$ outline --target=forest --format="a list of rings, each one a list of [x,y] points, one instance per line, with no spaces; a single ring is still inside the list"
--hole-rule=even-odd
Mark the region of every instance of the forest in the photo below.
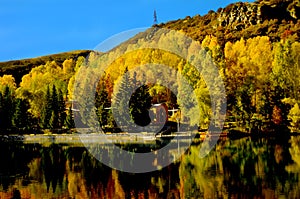
[[[142,47],[148,36],[158,29],[176,30],[192,38],[193,42],[184,45],[184,49],[173,49],[186,51],[188,57],[195,52],[194,41],[202,48],[195,54],[202,57],[202,63],[208,63],[211,59],[224,83],[226,95],[226,116],[225,125],[226,129],[249,133],[258,132],[270,132],[274,131],[299,132],[300,128],[299,87],[300,62],[299,21],[296,14],[291,14],[293,9],[297,12],[298,6],[290,3],[276,4],[275,8],[287,13],[285,18],[278,18],[268,15],[269,10],[274,8],[274,2],[261,1],[253,3],[239,3],[230,5],[215,12],[210,12],[204,16],[197,16],[157,25],[143,33],[138,35],[105,54],[91,51],[88,56],[83,55],[63,58],[64,60],[50,60],[32,67],[20,78],[17,73],[4,74],[0,79],[0,128],[6,132],[59,131],[64,129],[68,132],[75,128],[74,115],[80,117],[80,127],[87,127],[96,122],[91,120],[93,114],[97,115],[97,121],[103,129],[109,129],[115,127],[119,124],[124,125],[124,121],[116,121],[111,112],[116,111],[122,116],[126,115],[123,104],[129,103],[130,120],[141,127],[149,124],[151,120],[148,111],[153,104],[164,103],[171,109],[181,109],[178,113],[172,116],[169,120],[176,122],[176,118],[181,117],[182,123],[188,123],[201,129],[207,129],[212,118],[211,99],[211,88],[209,81],[214,81],[214,77],[208,80],[198,73],[194,65],[176,54],[159,49],[132,50],[137,46]],[[178,42],[171,31],[165,34],[157,34],[153,40],[163,46]],[[178,82],[179,74],[183,75],[194,92],[195,98],[185,95],[187,86]],[[145,67],[149,64],[167,65],[172,69],[165,71]],[[164,82],[155,81],[157,74],[165,75],[171,88],[164,86]],[[249,8],[254,18],[259,9],[262,13],[255,18],[256,22],[246,23]],[[98,66],[112,57],[116,57],[103,72]],[[86,89],[79,88],[93,87],[93,94],[92,99],[86,97],[88,93]],[[233,12],[238,12],[237,19],[224,20]],[[134,91],[130,98],[124,94],[124,90],[130,90]],[[197,100],[197,107],[188,106],[193,100]],[[74,113],[74,104],[78,103],[79,109]],[[203,67],[199,70],[210,73],[209,69]],[[140,66],[139,72],[128,72]],[[114,104],[121,104],[118,110],[114,109]],[[77,82],[80,77],[85,77],[84,81]],[[80,102],[89,100],[88,105]],[[246,15],[242,22],[239,17]],[[96,77],[90,74],[101,74]],[[168,39],[173,37],[174,41]],[[217,90],[215,96],[219,95]]]

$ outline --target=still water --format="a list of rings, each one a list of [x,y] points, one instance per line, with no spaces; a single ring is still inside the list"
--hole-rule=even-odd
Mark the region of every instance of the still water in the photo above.
[[[249,138],[233,140],[227,139],[220,140],[214,149],[205,158],[199,158],[199,152],[201,144],[193,144],[178,161],[160,170],[141,174],[128,173],[109,168],[101,163],[90,154],[85,147],[78,145],[50,143],[42,143],[4,142],[0,143],[0,198],[110,198],[114,199],[121,198],[300,198],[300,137],[292,137],[284,139],[266,138]]]

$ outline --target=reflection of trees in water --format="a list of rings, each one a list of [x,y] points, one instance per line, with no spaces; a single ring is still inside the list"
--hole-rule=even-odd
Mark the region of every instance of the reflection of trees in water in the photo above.
[[[53,144],[47,147],[39,145],[21,145],[4,144],[0,145],[2,161],[9,163],[0,165],[0,173],[8,173],[14,171],[13,176],[22,169],[25,174],[21,177],[14,177],[9,181],[1,179],[0,184],[7,191],[0,191],[0,197],[10,197],[18,195],[39,198],[43,197],[54,198],[145,198],[258,198],[275,198],[281,196],[300,198],[300,181],[300,138],[292,137],[289,144],[288,140],[279,141],[271,138],[253,139],[248,138],[237,140],[221,140],[213,151],[203,158],[199,158],[199,151],[201,146],[192,146],[180,161],[159,171],[141,174],[131,174],[114,170],[102,164],[96,159],[83,147],[72,147],[65,145]],[[112,155],[108,151],[101,155]]]
[[[0,168],[0,185],[4,188],[2,189],[7,190],[9,186],[13,185],[15,182],[15,178],[10,177],[12,176],[16,176],[25,174],[28,170],[27,164],[29,163],[32,157],[36,155],[37,150],[35,146],[30,146],[25,148],[21,145],[23,144],[16,143],[2,142],[0,145],[0,157],[1,161]]]
[[[72,198],[81,197],[88,198],[90,194],[101,195],[98,197],[104,196],[106,191],[104,186],[107,184],[108,178],[110,174],[110,169],[103,165],[93,157],[89,155],[85,148],[79,147],[66,147],[58,145],[52,145],[47,148],[43,148],[41,151],[42,159],[42,163],[41,167],[43,171],[44,175],[44,179],[46,183],[48,192],[51,185],[53,189],[53,193],[57,192],[56,188],[57,184],[59,188],[58,192],[66,192]]]
[[[123,188],[125,194],[125,198],[179,198],[179,188],[178,190],[179,174],[178,170],[179,166],[179,162],[170,166],[166,167],[161,170],[153,172],[137,174],[121,172],[118,172],[118,179]]]
[[[52,185],[53,193],[55,193],[57,184],[59,184],[59,188],[60,187],[62,186],[65,169],[66,158],[64,154],[61,146],[54,144],[52,144],[52,145],[48,147],[41,150],[41,159],[42,157],[41,167],[43,171],[47,187],[47,191],[48,193],[51,185]]]
[[[294,162],[295,162],[295,166],[299,166],[300,168],[300,137],[291,137],[290,144],[291,142],[291,148],[290,146],[289,151]],[[300,171],[300,170],[296,170],[299,171]]]
[[[294,162],[295,163],[289,164],[290,165],[286,166],[286,170],[290,173],[294,173],[296,174],[295,178],[295,186],[292,187],[292,191],[294,194],[294,196],[299,198],[300,196],[300,188],[299,190],[300,184],[300,146],[300,138],[299,136],[297,137],[291,137],[290,143],[291,143],[289,150],[291,157]]]
[[[280,141],[269,138],[253,140],[248,138],[232,141],[223,141],[217,145],[215,150],[211,151],[209,155],[201,159],[198,157],[200,146],[192,146],[189,151],[189,155],[184,157],[180,166],[180,184],[183,190],[181,197],[187,197],[191,196],[215,198],[216,197],[250,198],[266,196],[271,194],[274,198],[284,193],[287,197],[293,190],[298,189],[297,179],[295,175],[286,171],[286,166],[291,162],[291,158],[288,152],[288,144],[287,140],[284,145]]]

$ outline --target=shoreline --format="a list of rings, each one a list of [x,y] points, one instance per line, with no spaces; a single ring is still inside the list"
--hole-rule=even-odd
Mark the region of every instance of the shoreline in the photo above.
[[[169,134],[165,135],[161,134],[157,135],[154,133],[140,132],[142,133],[130,133],[126,132],[116,133],[89,133],[85,134],[73,133],[61,133],[63,134],[56,133],[24,134],[4,134],[0,135],[0,141],[12,141],[28,143],[47,143],[76,144],[91,143],[89,144],[97,143],[101,144],[114,143],[155,143],[156,141],[177,139],[184,140],[190,140],[203,141],[206,137],[222,139],[224,138],[235,139],[240,139],[245,137],[258,138],[284,138],[292,136],[300,136],[300,132],[268,132],[248,133],[240,131],[235,130],[227,131],[222,132],[221,134],[217,134],[205,132],[199,132],[195,133],[191,132],[173,132]]]

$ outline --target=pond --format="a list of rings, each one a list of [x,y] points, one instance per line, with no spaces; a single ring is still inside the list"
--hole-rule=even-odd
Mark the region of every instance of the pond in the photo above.
[[[203,158],[199,158],[199,151],[202,145],[194,143],[177,161],[164,168],[159,167],[160,162],[153,158],[153,164],[158,170],[145,173],[134,173],[124,172],[108,167],[93,157],[83,145],[68,143],[26,143],[18,141],[4,141],[0,143],[0,198],[124,198],[300,198],[300,137],[295,136],[284,139],[266,138],[246,138],[231,140],[227,138],[220,140],[211,152]],[[118,146],[131,150],[136,150],[146,145],[131,145],[127,143],[125,147],[121,144]],[[110,156],[111,145],[102,144],[105,149]],[[170,153],[165,155],[171,157],[173,153],[170,149]],[[154,148],[148,145],[149,150]],[[112,159],[118,159],[117,155]]]

